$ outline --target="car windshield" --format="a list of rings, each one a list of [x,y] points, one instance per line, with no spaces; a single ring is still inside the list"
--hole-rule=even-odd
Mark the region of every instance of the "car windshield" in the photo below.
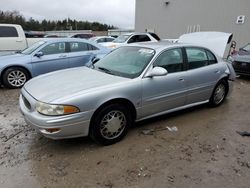
[[[149,48],[135,47],[120,47],[112,52],[102,59],[97,62],[94,66],[94,68],[100,71],[106,72],[106,73],[115,75],[128,78],[135,78],[139,76],[154,56],[155,52],[154,50]]]
[[[249,44],[244,47],[242,48],[246,51],[250,51],[250,44]]]
[[[47,42],[44,41],[41,41],[37,42],[32,45],[21,52],[23,54],[28,55],[32,53],[41,46]]]
[[[115,43],[122,43],[126,42],[130,35],[122,35],[120,36],[113,41]]]

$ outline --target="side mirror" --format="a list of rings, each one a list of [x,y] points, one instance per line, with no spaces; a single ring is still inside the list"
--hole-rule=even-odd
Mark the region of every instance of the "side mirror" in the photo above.
[[[37,52],[34,56],[38,57],[39,58],[44,55],[43,52],[39,51],[40,52]]]
[[[154,77],[161,76],[165,76],[169,73],[168,72],[165,68],[159,67],[155,67],[149,71],[146,75],[146,77]]]
[[[93,64],[97,63],[100,59],[100,58],[95,57],[91,60],[92,64]]]

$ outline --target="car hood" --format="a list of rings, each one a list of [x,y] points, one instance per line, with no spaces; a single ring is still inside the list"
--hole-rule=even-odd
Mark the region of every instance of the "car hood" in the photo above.
[[[63,70],[50,73],[39,76],[29,81],[25,84],[24,89],[34,98],[39,101],[47,103],[53,103],[53,101],[58,100],[62,98],[68,97],[79,92],[84,93],[95,91],[99,89],[123,82],[129,80],[126,78],[115,76],[102,72],[92,69],[85,67],[77,68]]]
[[[192,33],[181,35],[178,41],[178,42],[183,43],[188,43],[197,45],[205,47],[212,50],[214,52],[220,57],[224,57],[225,51],[227,47],[227,46],[231,41],[233,37],[233,34],[229,33],[219,32],[194,32],[196,33]]]
[[[11,62],[18,62],[18,63],[23,59],[27,59],[27,55],[21,54],[13,54],[11,55],[6,55],[0,56],[0,66],[3,64],[9,63],[8,64]]]

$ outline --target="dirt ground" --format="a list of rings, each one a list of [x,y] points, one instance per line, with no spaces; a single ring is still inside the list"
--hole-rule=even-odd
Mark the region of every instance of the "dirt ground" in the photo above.
[[[8,90],[0,87],[0,187],[6,188],[13,187],[42,187],[82,187],[86,188],[101,187],[107,188],[138,187],[155,187],[159,188],[176,187],[216,187],[248,188],[250,184],[250,137],[241,137],[236,131],[250,131],[250,79],[237,79],[232,96],[221,106],[217,108],[210,108],[206,105],[201,106],[137,123],[129,132],[126,138],[121,142],[111,146],[103,147],[94,143],[88,138],[54,141],[43,137],[26,125],[19,111],[18,102],[19,90]],[[177,132],[171,132],[167,130],[161,130],[166,126],[179,128]],[[148,135],[141,132],[148,129],[158,130]]]

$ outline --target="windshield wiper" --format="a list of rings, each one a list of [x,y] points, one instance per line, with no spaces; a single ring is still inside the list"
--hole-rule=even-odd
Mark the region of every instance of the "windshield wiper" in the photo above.
[[[106,68],[102,67],[97,67],[98,69],[105,72],[106,73],[113,75],[115,75],[112,71]]]

